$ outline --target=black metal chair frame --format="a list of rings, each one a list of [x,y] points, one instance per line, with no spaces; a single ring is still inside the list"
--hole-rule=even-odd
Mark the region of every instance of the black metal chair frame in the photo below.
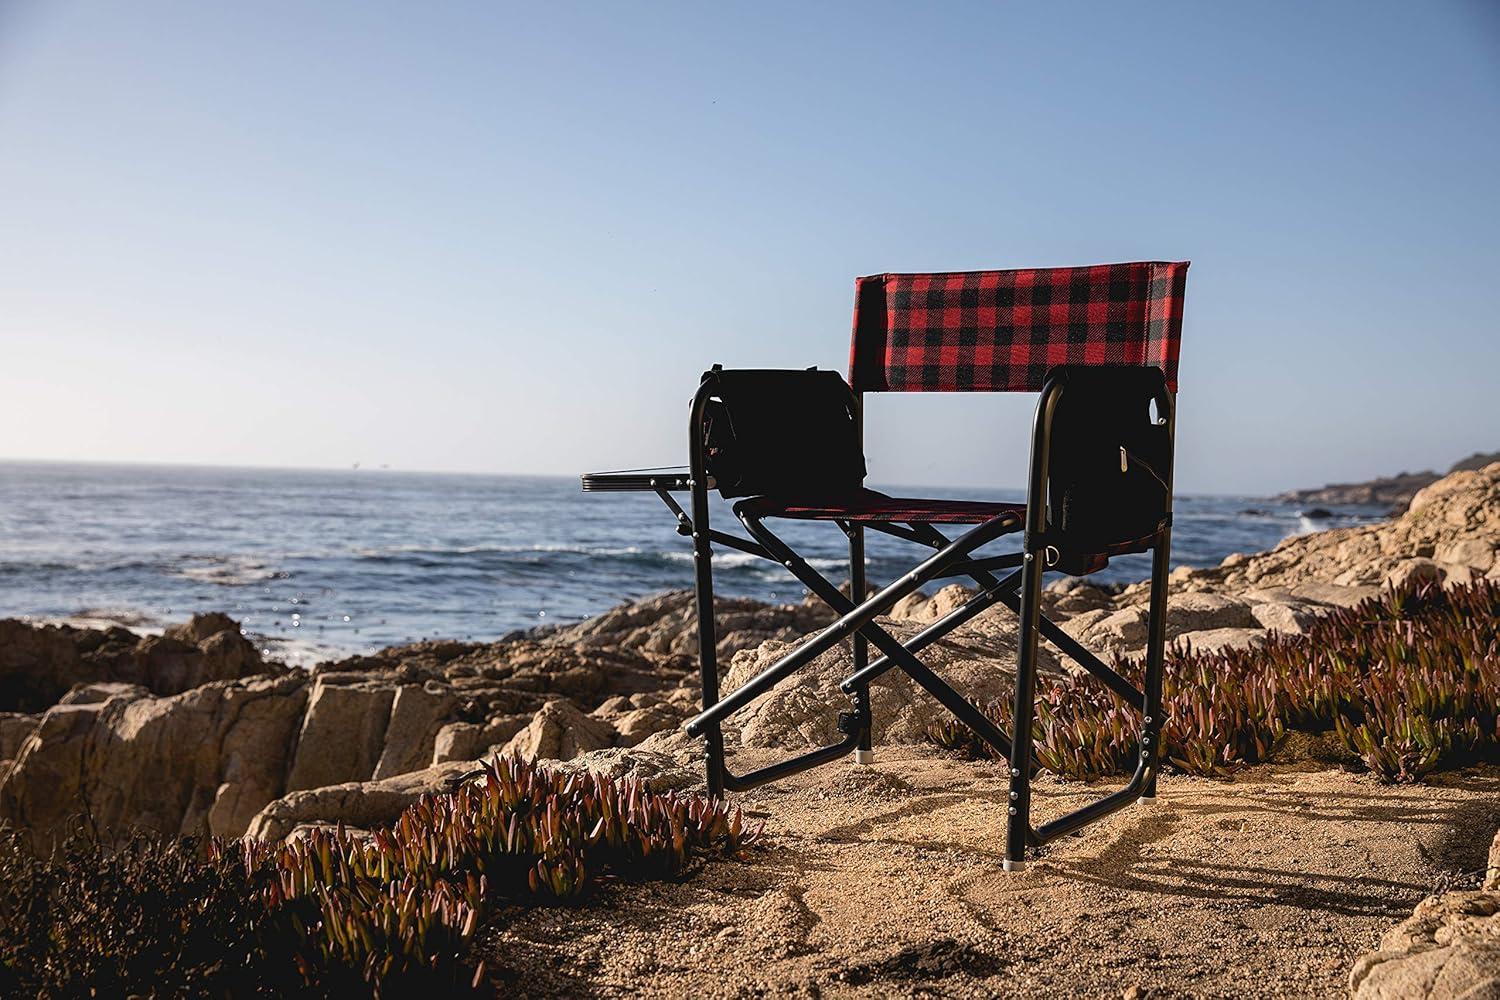
[[[1149,549],[1153,554],[1143,690],[1138,688],[1040,613],[1043,576],[1059,562],[1058,533],[1048,522],[1047,495],[1054,415],[1070,381],[1066,369],[1058,369],[1042,385],[1034,419],[1025,514],[1007,510],[951,538],[927,522],[835,520],[848,539],[851,598],[799,556],[767,527],[747,500],[733,506],[748,539],[713,529],[709,515],[710,478],[703,434],[705,410],[714,393],[714,382],[706,379],[692,400],[688,470],[586,474],[582,486],[589,491],[649,490],[656,493],[677,518],[678,532],[693,539],[702,711],[684,727],[706,741],[707,783],[711,795],[749,789],[855,753],[857,763],[872,762],[870,682],[892,669],[901,670],[1010,762],[1005,869],[1022,870],[1028,847],[1039,847],[1136,802],[1153,803],[1157,788],[1170,533],[1171,466],[1164,470],[1168,509],[1154,534],[1133,552]],[[1038,646],[1043,637],[1142,713],[1138,763],[1126,787],[1038,827],[1031,824],[1032,749]],[[712,558],[714,544],[777,562],[840,617],[733,692],[720,697],[714,618]],[[837,718],[841,741],[738,775],[728,768],[722,731],[723,721],[827,650],[851,640],[854,669],[841,685],[854,707]],[[1019,617],[1018,652],[1014,690],[1014,737],[1008,736],[968,699],[920,661],[918,653],[998,603]],[[902,643],[875,620],[929,582],[965,577],[980,588],[964,604]],[[932,555],[866,599],[864,531],[864,527],[932,549]],[[1174,394],[1163,385],[1155,394],[1157,422],[1165,427],[1170,448],[1175,436]],[[975,553],[1001,536],[1022,531],[1021,551],[983,558]],[[863,392],[854,391],[855,417],[862,441]],[[690,514],[672,495],[690,492]],[[871,662],[870,648],[882,655]]]

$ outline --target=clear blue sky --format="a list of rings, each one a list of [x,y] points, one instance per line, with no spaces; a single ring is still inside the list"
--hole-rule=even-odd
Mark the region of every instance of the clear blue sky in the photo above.
[[[684,460],[686,401],[707,364],[844,367],[854,276],[874,272],[1192,258],[1181,375],[1179,485],[1185,491],[1259,492],[1446,463],[1500,443],[1500,11],[1494,3],[801,5],[0,2],[0,457],[407,468],[549,473]],[[871,473],[878,482],[1020,484],[1030,401],[1022,397],[886,396],[870,402]]]

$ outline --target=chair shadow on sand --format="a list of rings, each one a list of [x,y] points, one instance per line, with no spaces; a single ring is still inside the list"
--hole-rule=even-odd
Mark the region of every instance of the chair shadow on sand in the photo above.
[[[999,889],[1002,893],[1039,891],[1038,881],[1055,879],[1089,883],[1125,892],[1236,902],[1246,906],[1283,905],[1309,911],[1397,920],[1407,916],[1415,902],[1432,891],[1434,883],[1277,866],[1245,865],[1180,857],[1152,857],[1150,848],[1189,827],[1208,828],[1218,817],[1260,815],[1290,818],[1304,824],[1347,823],[1418,826],[1437,836],[1436,844],[1413,838],[1413,849],[1439,877],[1466,879],[1483,873],[1490,832],[1500,820],[1500,797],[1462,801],[1433,801],[1446,785],[1476,792],[1500,791],[1500,775],[1488,773],[1444,780],[1433,786],[1415,785],[1368,792],[1342,788],[1334,801],[1318,801],[1318,794],[1293,787],[1290,778],[1304,772],[1295,766],[1273,768],[1261,770],[1254,785],[1227,783],[1221,789],[1199,783],[1188,796],[1164,787],[1161,804],[1154,812],[1123,814],[1108,830],[1068,838],[1039,859],[1033,877]],[[993,860],[998,868],[1004,854],[997,839],[993,847],[951,838],[891,837],[889,828],[917,816],[980,802],[1004,814],[1005,792],[972,790],[927,793],[871,816],[807,836],[823,844],[877,841],[921,851],[955,852]],[[1064,800],[1100,795],[1100,786],[1064,784],[1049,793]]]

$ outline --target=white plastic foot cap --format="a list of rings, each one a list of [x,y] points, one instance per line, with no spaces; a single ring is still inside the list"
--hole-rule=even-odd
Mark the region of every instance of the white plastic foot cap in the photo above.
[[[1157,804],[1157,797],[1153,796],[1142,796],[1137,799],[1137,804],[1145,806],[1151,806]]]
[[[867,765],[875,763],[875,752],[872,750],[862,750],[856,749],[854,755],[855,764]]]
[[[1017,860],[1005,859],[1003,862],[1003,869],[1008,872],[1020,872],[1025,870],[1027,866],[1027,862],[1023,860]]]

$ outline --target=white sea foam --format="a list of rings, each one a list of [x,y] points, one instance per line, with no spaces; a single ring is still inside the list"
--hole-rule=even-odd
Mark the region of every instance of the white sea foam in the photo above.
[[[521,555],[530,554],[572,554],[590,556],[625,556],[642,554],[644,550],[637,546],[610,547],[606,546],[587,546],[560,544],[508,545],[482,545],[443,547],[410,543],[386,546],[356,548],[352,550],[355,555],[364,558],[387,558],[394,555],[416,555],[449,556],[481,554]]]
[[[150,614],[136,609],[96,607],[82,609],[71,615],[33,619],[23,618],[37,624],[50,625],[68,625],[76,628],[107,629],[114,627],[124,627],[140,635],[160,635],[165,627],[161,620]]]
[[[252,557],[237,555],[220,556],[190,556],[183,561],[188,564],[177,569],[175,575],[200,582],[229,587],[244,586],[276,578],[277,573],[275,569]]]
[[[773,567],[773,563],[757,555],[732,550],[727,552],[719,551],[714,553],[713,560],[715,566],[727,568],[756,567]],[[847,559],[833,558],[806,558],[806,564],[815,569],[829,571],[843,569],[847,570],[848,564]],[[668,561],[690,563],[693,559],[692,551],[668,551],[660,554]]]

